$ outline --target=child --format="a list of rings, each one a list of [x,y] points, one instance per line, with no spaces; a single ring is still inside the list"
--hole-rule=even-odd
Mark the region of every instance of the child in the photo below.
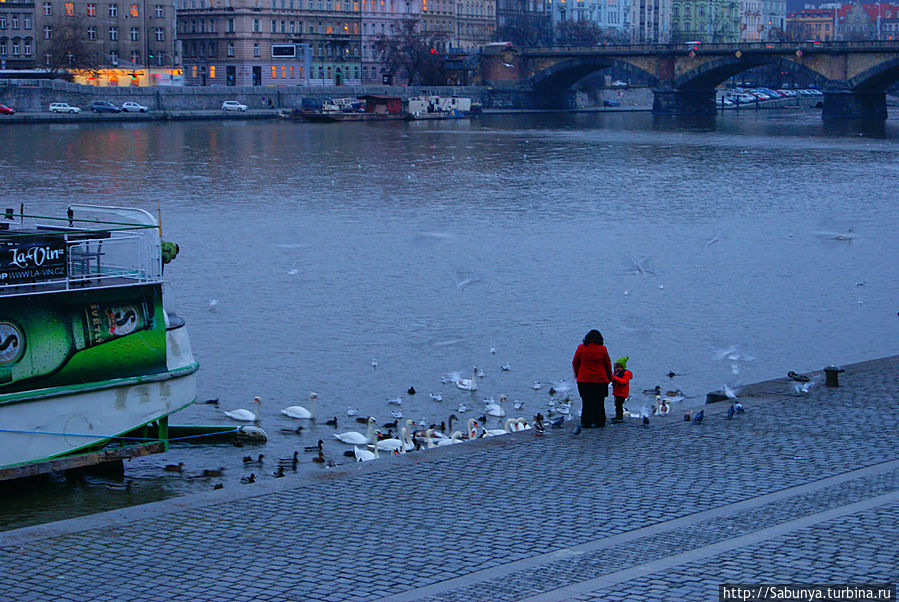
[[[615,417],[611,422],[620,424],[623,420],[623,405],[629,395],[629,382],[633,377],[633,373],[625,368],[630,356],[622,356],[615,360],[613,368],[613,373],[611,377],[612,382],[615,410]]]

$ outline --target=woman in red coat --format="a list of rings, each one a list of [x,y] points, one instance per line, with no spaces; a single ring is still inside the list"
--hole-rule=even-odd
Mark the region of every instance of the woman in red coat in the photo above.
[[[580,397],[582,401],[581,423],[574,433],[579,433],[581,428],[604,427],[606,422],[606,417],[604,405],[611,379],[612,369],[610,357],[604,343],[603,335],[597,330],[593,329],[587,333],[583,340],[583,344],[579,345],[573,358],[572,363]]]

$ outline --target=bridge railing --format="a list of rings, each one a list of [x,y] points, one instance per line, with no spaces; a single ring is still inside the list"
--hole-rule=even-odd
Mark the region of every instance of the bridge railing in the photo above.
[[[738,50],[742,52],[792,52],[799,48],[806,52],[835,52],[853,50],[873,52],[886,51],[890,52],[899,50],[899,40],[891,41],[847,41],[825,42],[746,42],[695,44],[680,43],[658,44],[636,44],[606,45],[582,47],[538,47],[521,49],[522,54],[539,56],[569,54],[661,54],[674,52],[679,53],[693,51],[700,53],[729,53]]]

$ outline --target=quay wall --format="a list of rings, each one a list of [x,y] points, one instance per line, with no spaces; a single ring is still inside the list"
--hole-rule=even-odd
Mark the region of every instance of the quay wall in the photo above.
[[[19,112],[46,112],[51,102],[63,102],[86,109],[93,100],[108,100],[118,105],[126,101],[135,101],[146,106],[152,111],[188,111],[219,110],[224,100],[237,100],[252,109],[274,108],[279,109],[291,109],[298,106],[302,98],[359,97],[370,94],[381,94],[398,96],[405,98],[417,95],[425,91],[444,96],[454,95],[467,97],[483,102],[487,99],[487,88],[476,86],[412,87],[400,86],[319,86],[275,87],[248,86],[242,87],[95,87],[55,80],[36,82],[34,86],[0,85],[0,103],[13,107]],[[270,98],[274,107],[269,105]]]

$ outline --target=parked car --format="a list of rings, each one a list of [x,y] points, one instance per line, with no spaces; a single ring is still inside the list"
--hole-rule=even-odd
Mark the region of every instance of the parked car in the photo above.
[[[57,113],[81,113],[81,108],[72,106],[64,102],[57,102],[49,104],[49,111]]]
[[[221,107],[221,111],[247,111],[247,106],[235,101],[228,100],[230,101],[224,101]]]
[[[15,114],[15,110],[13,108],[9,107],[4,104],[0,104],[0,114],[10,115],[14,115]]]
[[[604,100],[603,101],[603,106],[606,107],[619,107],[622,105],[621,104],[618,100],[614,99],[606,99]]]
[[[122,104],[121,110],[124,112],[146,112],[149,110],[147,106],[145,106],[133,101],[127,101]]]
[[[101,100],[97,101],[93,101],[90,106],[90,111],[97,113],[109,112],[110,113],[117,113],[121,112],[121,109],[109,101],[104,101]]]
[[[617,80],[612,82],[611,86],[615,88],[628,88],[629,84],[626,82],[621,80]]]

